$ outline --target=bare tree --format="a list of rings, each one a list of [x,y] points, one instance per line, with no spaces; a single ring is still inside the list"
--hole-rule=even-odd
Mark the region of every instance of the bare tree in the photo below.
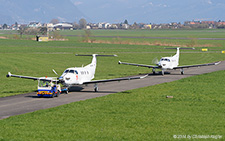
[[[18,31],[20,35],[20,38],[22,38],[22,36],[25,32],[26,31],[26,27],[24,26],[20,26]]]
[[[87,25],[87,23],[85,19],[83,18],[79,20],[79,25],[81,29],[85,29]]]
[[[79,23],[78,25],[75,21],[73,24],[73,28],[76,29],[80,28],[79,27]]]
[[[50,22],[50,23],[55,24],[59,23],[59,20],[57,19],[52,19]]]

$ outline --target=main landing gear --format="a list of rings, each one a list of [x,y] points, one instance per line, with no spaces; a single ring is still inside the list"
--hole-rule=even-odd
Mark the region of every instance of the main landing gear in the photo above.
[[[154,75],[156,74],[155,69],[154,67],[152,70],[152,71]]]
[[[181,71],[181,75],[185,74],[184,73],[184,70],[183,69],[179,70]]]
[[[99,88],[98,90],[98,86],[97,82],[94,86],[94,91],[97,92],[98,92]]]

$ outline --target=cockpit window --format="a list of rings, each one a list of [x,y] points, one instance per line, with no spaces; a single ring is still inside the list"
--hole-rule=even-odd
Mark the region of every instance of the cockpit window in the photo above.
[[[69,70],[69,73],[74,73],[74,70]]]
[[[78,74],[78,72],[79,71],[75,70],[75,73]]]
[[[170,62],[170,59],[164,58],[162,58],[161,61],[165,61]]]
[[[69,71],[70,70],[65,70],[64,73],[68,73]]]

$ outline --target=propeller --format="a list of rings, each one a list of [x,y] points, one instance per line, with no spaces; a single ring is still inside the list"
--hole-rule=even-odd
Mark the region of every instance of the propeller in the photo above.
[[[59,76],[55,70],[53,68],[52,71],[58,76]]]
[[[52,70],[58,77],[59,83],[64,83],[64,81],[62,77],[59,77],[58,73],[53,69]]]
[[[152,62],[152,63],[157,65],[159,63],[159,59],[158,61],[157,57],[153,59]]]

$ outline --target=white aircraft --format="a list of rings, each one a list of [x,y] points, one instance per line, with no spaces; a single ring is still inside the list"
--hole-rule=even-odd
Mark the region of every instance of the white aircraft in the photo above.
[[[147,75],[139,77],[140,76],[134,77],[118,78],[114,79],[98,80],[91,80],[94,79],[94,78],[97,62],[96,56],[117,56],[115,55],[102,55],[94,54],[92,55],[76,55],[79,56],[93,56],[92,62],[86,66],[82,67],[75,67],[67,68],[60,77],[56,81],[56,83],[60,83],[67,87],[66,93],[68,93],[68,88],[75,85],[91,84],[95,84],[94,87],[95,92],[99,91],[98,90],[98,85],[96,84],[101,83],[115,81],[129,80],[134,79],[141,79],[146,77]],[[7,77],[13,77],[29,79],[38,80],[48,81],[52,81],[52,77],[45,77],[47,78],[39,77],[41,78],[35,77],[25,76],[10,74],[12,73],[8,72]],[[53,72],[57,75],[58,75],[55,71],[53,68]]]
[[[121,64],[137,66],[143,67],[152,68],[153,74],[155,74],[155,69],[161,69],[162,71],[162,75],[164,75],[164,71],[167,70],[180,69],[181,71],[182,76],[184,74],[184,70],[182,69],[186,68],[197,67],[205,66],[216,65],[220,63],[220,61],[218,62],[205,64],[195,65],[182,66],[178,66],[179,64],[179,59],[180,49],[178,46],[177,51],[177,52],[174,56],[170,57],[162,57],[159,62],[156,63],[156,66],[140,64],[128,63],[119,61],[118,63]]]

